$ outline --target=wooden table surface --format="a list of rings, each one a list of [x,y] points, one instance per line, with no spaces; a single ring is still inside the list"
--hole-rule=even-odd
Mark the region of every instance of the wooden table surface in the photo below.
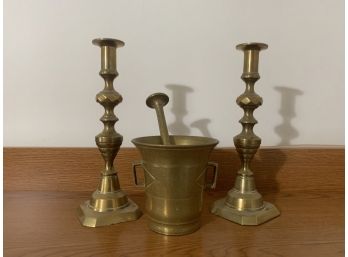
[[[10,256],[40,257],[47,256],[53,257],[70,256],[78,257],[97,256],[120,256],[124,257],[147,256],[200,256],[223,257],[227,256],[246,257],[297,257],[304,256],[327,257],[344,256],[344,191],[341,183],[336,189],[323,187],[316,190],[312,188],[300,190],[279,190],[275,192],[262,192],[264,199],[273,202],[280,210],[282,215],[260,226],[241,226],[210,214],[209,209],[214,201],[226,195],[226,190],[205,192],[205,200],[201,229],[192,234],[184,236],[165,236],[154,233],[148,229],[146,215],[142,216],[139,220],[105,227],[93,228],[82,227],[77,218],[76,211],[79,204],[90,197],[91,192],[77,191],[33,191],[8,190],[4,192],[4,256]],[[144,211],[144,192],[126,189],[128,194]],[[303,179],[299,169],[298,180]],[[342,169],[333,175],[343,174]],[[30,184],[30,178],[26,179]]]
[[[229,256],[256,256],[260,257],[281,256],[287,257],[312,256],[344,256],[344,226],[343,193],[307,192],[302,192],[278,194],[274,203],[281,208],[281,216],[267,223],[258,226],[246,227],[235,224],[209,213],[208,207],[214,200],[224,196],[225,192],[206,192],[205,203],[206,207],[202,216],[202,228],[193,234],[182,236],[163,236],[150,231],[147,227],[146,214],[137,221],[96,228],[85,228],[80,225],[76,215],[76,209],[79,204],[90,196],[90,192],[9,192],[4,195],[5,200],[4,211],[5,256],[24,256],[28,257],[45,256],[74,256],[78,257],[89,256],[122,256],[126,257],[141,256],[212,256],[220,257]],[[143,208],[144,198],[143,194],[130,194],[130,197]]]

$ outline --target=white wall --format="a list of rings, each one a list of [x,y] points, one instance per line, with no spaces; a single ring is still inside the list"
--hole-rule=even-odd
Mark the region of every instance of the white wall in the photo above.
[[[270,48],[260,54],[260,79],[255,90],[264,98],[264,104],[254,113],[259,122],[255,127],[255,131],[263,140],[262,146],[312,144],[344,145],[344,1],[334,0],[293,0],[289,1],[269,0],[230,0],[218,1],[184,0],[174,1],[152,0],[118,0],[100,1],[72,0],[4,0],[4,146],[95,146],[94,137],[103,128],[99,119],[104,109],[94,101],[96,93],[102,89],[103,81],[98,75],[100,67],[100,50],[90,42],[95,37],[113,37],[125,41],[126,46],[118,50],[118,70],[120,75],[115,82],[115,86],[125,100],[114,110],[120,119],[116,126],[117,131],[125,136],[123,146],[132,146],[130,140],[135,137],[158,134],[157,123],[154,111],[145,106],[145,99],[149,94],[160,91],[167,93],[172,99],[165,110],[172,133],[183,133],[193,135],[210,135],[220,140],[219,146],[233,146],[233,137],[242,130],[238,122],[243,112],[235,103],[236,97],[244,91],[244,85],[240,78],[243,62],[242,52],[235,50],[235,45],[244,42],[258,41],[268,43]],[[206,118],[206,125],[199,125],[200,129],[190,124]],[[176,115],[184,119],[173,125]],[[170,87],[166,85],[182,85],[186,87]]]

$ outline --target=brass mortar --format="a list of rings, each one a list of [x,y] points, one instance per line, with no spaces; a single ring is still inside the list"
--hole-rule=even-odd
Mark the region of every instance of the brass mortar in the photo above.
[[[169,102],[169,97],[163,93],[156,93],[149,96],[146,100],[147,106],[156,110],[156,113],[160,132],[160,136],[139,137],[131,141],[140,151],[143,161],[133,164],[133,171],[136,185],[139,185],[136,171],[136,167],[140,166],[144,169],[145,177],[145,182],[141,185],[145,186],[146,202],[146,210],[149,220],[149,225],[150,229],[158,233],[168,235],[182,235],[194,232],[200,227],[200,216],[202,211],[203,201],[203,189],[207,187],[211,188],[215,188],[217,176],[217,164],[208,161],[210,154],[214,147],[218,144],[218,140],[206,137],[184,136],[169,136],[164,114],[163,107]],[[214,171],[213,180],[210,184],[206,184],[206,171],[208,166],[212,166]]]
[[[217,175],[217,164],[208,161],[210,154],[214,147],[218,144],[218,140],[212,138],[191,136],[170,136],[171,145],[163,145],[162,140],[160,136],[150,136],[137,138],[132,140],[140,152],[143,160],[138,163],[133,164],[133,168],[135,183],[139,185],[136,173],[136,167],[140,166],[144,169],[145,179],[143,186],[145,186],[146,202],[146,211],[149,221],[149,228],[158,233],[168,235],[182,235],[191,233],[200,228],[200,219],[203,203],[203,188],[215,188]],[[206,171],[208,166],[212,166],[214,169],[213,181],[206,183]]]

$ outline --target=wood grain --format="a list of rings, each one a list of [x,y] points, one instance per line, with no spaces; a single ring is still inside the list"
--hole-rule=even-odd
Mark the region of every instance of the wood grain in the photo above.
[[[89,197],[90,192],[4,192],[4,256],[9,257],[21,256],[30,257],[42,257],[46,256],[55,257],[69,256],[80,257],[95,256],[102,257],[117,256],[128,257],[145,256],[194,257],[198,256],[223,257],[233,256],[240,257],[306,257],[310,256],[323,257],[344,256],[344,192],[302,191],[291,193],[264,194],[265,199],[269,200],[270,196],[275,200],[275,204],[281,209],[281,216],[263,225],[247,227],[235,224],[209,213],[209,208],[214,200],[224,196],[226,192],[207,192],[205,196],[205,206],[202,218],[202,228],[193,234],[182,236],[162,236],[148,230],[146,215],[142,216],[139,220],[100,228],[85,228],[80,225],[76,216],[76,208],[81,202]],[[144,209],[144,193],[131,193],[130,197]]]
[[[219,163],[219,176],[217,190],[205,192],[205,202],[202,217],[202,228],[193,234],[182,236],[163,236],[149,231],[145,214],[137,221],[97,228],[85,228],[79,224],[76,213],[79,204],[90,197],[98,182],[98,172],[102,167],[102,160],[96,148],[4,148],[4,256],[9,257],[23,256],[28,257],[60,257],[65,256],[84,257],[91,256],[106,257],[113,256],[128,257],[143,256],[196,257],[200,256],[217,257],[299,257],[304,256],[329,257],[344,256],[344,149],[260,149],[253,163],[257,185],[265,200],[272,202],[281,210],[281,216],[260,226],[247,227],[238,225],[211,214],[209,210],[214,201],[226,195],[226,191],[232,187],[235,174],[239,166],[239,159],[233,149],[215,149],[210,159]],[[140,158],[136,150],[131,148],[122,148],[116,161],[122,187],[135,202],[144,210],[144,193],[133,185],[131,174],[131,162]]]
[[[94,191],[98,183],[99,172],[102,168],[103,162],[97,148],[4,148],[4,190],[11,191],[24,191],[28,190],[43,191]],[[254,159],[252,165],[255,174],[257,187],[261,193],[285,191],[308,190],[344,190],[344,149],[260,149]],[[212,151],[211,160],[219,163],[219,176],[216,190],[226,191],[232,187],[237,170],[240,166],[239,159],[234,149],[230,148],[219,148]],[[141,159],[135,148],[122,148],[119,153],[115,162],[119,175],[121,186],[125,191],[140,191],[134,185],[131,171],[132,161]]]

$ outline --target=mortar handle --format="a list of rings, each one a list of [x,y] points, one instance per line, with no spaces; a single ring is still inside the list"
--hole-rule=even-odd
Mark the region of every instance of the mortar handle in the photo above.
[[[139,187],[145,187],[145,182],[144,182],[141,184],[138,183],[137,172],[137,167],[139,166],[143,167],[143,162],[141,161],[135,161],[137,162],[133,162],[132,165],[133,174],[134,180],[134,184]]]
[[[208,167],[212,167],[213,169],[213,177],[212,182],[208,183],[206,183],[205,188],[214,189],[216,188],[217,179],[218,171],[218,163],[212,162],[208,162],[206,169],[208,169]],[[207,171],[205,174],[206,180],[207,178]]]

